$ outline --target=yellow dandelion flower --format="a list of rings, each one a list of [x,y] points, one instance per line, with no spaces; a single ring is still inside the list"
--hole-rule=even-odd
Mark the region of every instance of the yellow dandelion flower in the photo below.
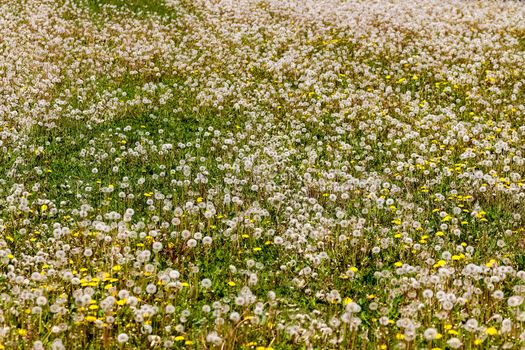
[[[498,330],[494,327],[490,327],[486,329],[486,334],[488,334],[490,336],[494,336],[498,334]]]

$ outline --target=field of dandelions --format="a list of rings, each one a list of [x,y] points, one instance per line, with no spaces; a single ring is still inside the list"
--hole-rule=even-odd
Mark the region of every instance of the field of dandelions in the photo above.
[[[518,2],[474,1],[214,0],[1,0],[0,5],[0,349],[174,349],[255,350],[286,349],[524,349],[525,340],[525,4]]]

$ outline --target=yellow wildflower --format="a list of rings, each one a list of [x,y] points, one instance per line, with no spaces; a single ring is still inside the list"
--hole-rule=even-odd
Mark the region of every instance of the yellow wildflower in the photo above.
[[[498,330],[494,327],[490,327],[486,329],[486,334],[488,334],[490,336],[494,336],[498,334]]]

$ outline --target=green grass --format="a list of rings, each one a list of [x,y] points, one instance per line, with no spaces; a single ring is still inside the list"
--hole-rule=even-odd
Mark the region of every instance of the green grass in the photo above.
[[[80,5],[85,7],[94,13],[108,12],[110,13],[116,10],[124,11],[139,16],[156,15],[165,18],[169,18],[175,16],[176,12],[173,8],[166,5],[165,1],[161,0],[74,0],[79,2]]]

